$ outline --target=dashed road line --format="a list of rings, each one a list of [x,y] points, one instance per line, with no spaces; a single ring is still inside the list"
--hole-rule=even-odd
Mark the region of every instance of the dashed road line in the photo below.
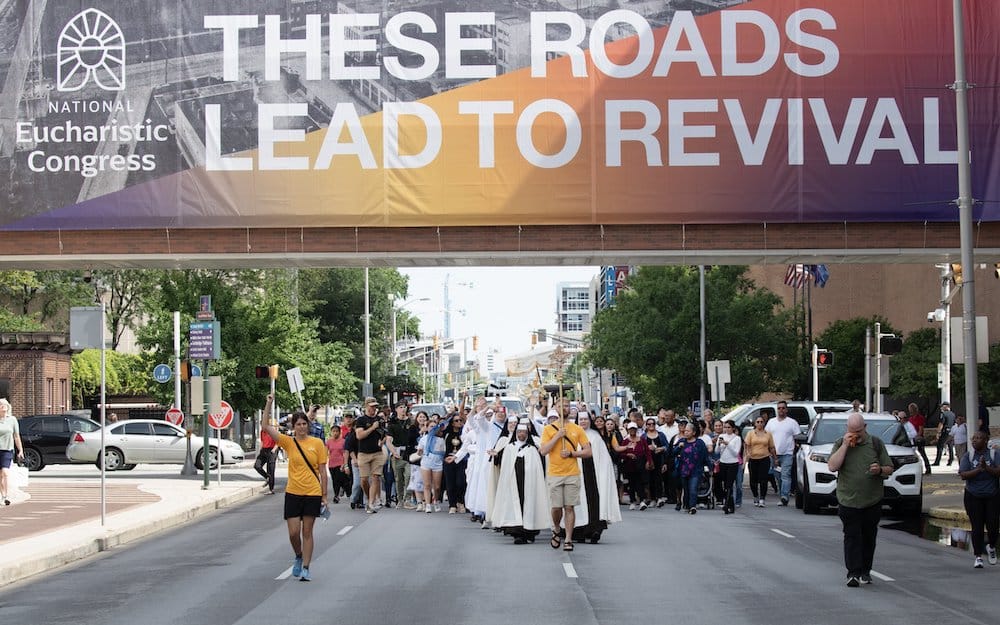
[[[342,536],[349,532],[355,526],[348,525],[343,528],[337,532],[337,536]]]
[[[274,579],[277,580],[282,580],[286,579],[291,576],[292,571],[292,566],[287,569]]]
[[[569,578],[578,578],[578,575],[572,563],[563,563],[563,567],[566,575]]]
[[[795,538],[795,536],[779,529],[773,528],[771,528],[771,531],[777,534],[787,538]]]
[[[873,570],[871,572],[871,576],[887,582],[893,582],[896,580],[888,576],[880,573]]]

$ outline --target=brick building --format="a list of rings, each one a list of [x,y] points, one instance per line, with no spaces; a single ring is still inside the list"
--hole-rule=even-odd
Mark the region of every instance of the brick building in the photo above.
[[[67,334],[57,333],[25,333],[0,333],[0,396],[8,398],[15,416],[61,413],[71,409],[71,350]]]

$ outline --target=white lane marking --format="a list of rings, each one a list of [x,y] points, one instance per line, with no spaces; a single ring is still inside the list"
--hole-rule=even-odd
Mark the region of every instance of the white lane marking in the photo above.
[[[795,538],[795,536],[793,535],[778,529],[772,527],[771,531],[777,534],[787,538]]]
[[[883,581],[890,582],[894,582],[894,579],[886,575],[880,573],[873,570],[871,571],[871,575]]]
[[[342,536],[349,532],[354,527],[350,525],[346,526],[339,531],[337,533],[338,536]]]
[[[291,576],[292,571],[292,566],[287,569],[274,579],[277,580],[282,580],[286,579]]]
[[[578,578],[578,575],[572,563],[563,563],[563,567],[566,575],[569,578]]]

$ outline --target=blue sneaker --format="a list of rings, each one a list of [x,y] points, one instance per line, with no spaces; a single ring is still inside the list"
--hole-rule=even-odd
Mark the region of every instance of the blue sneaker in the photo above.
[[[311,581],[311,577],[310,572],[308,568],[303,568],[302,573],[300,577],[300,581],[306,582]]]
[[[294,563],[292,569],[292,576],[297,577],[301,577],[303,570],[303,560],[301,556],[297,556],[294,560]]]

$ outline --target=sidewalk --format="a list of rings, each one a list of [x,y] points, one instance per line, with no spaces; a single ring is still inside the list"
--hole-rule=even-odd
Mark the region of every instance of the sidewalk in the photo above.
[[[218,473],[213,473],[209,488],[203,490],[203,476],[180,476],[177,466],[144,465],[137,471],[109,473],[107,480],[105,525],[101,526],[100,481],[93,473],[66,474],[61,471],[62,467],[48,467],[42,472],[32,474],[27,490],[8,507],[0,506],[0,549],[4,555],[0,564],[0,587],[183,524],[221,509],[245,503],[266,490],[250,461],[223,469],[221,487],[218,482]],[[81,471],[75,467],[64,471]],[[284,467],[279,468],[283,478]]]
[[[964,507],[964,483],[958,475],[958,459],[950,466],[945,466],[944,462],[939,466],[932,467],[932,475],[924,477],[924,510],[931,519],[947,522],[941,525],[958,526],[963,525],[968,527],[968,519]],[[929,447],[928,452],[933,458],[933,452]]]

